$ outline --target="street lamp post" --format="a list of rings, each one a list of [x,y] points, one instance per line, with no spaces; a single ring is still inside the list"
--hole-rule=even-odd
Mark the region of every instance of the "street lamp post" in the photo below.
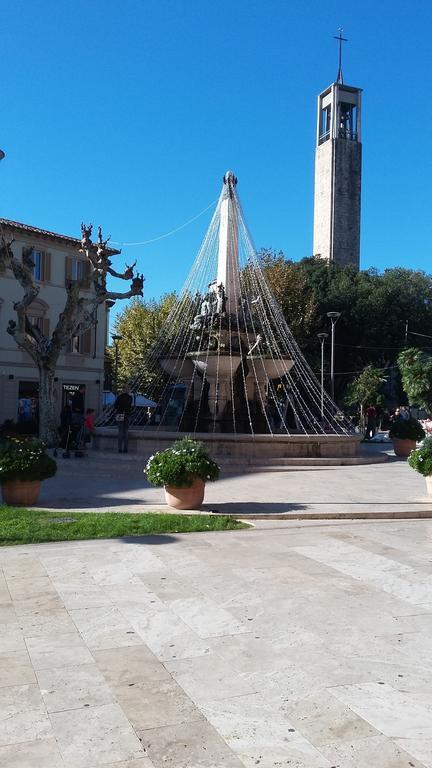
[[[114,344],[115,350],[115,393],[117,396],[118,392],[118,345],[120,340],[122,340],[122,336],[118,334],[112,334],[111,336]]]
[[[334,369],[335,335],[335,326],[341,314],[340,312],[334,311],[328,311],[327,314],[331,321],[331,397],[334,402]]]
[[[321,421],[323,424],[324,418],[324,412],[323,414],[324,408],[324,343],[328,336],[328,333],[318,333],[318,338],[321,344]]]

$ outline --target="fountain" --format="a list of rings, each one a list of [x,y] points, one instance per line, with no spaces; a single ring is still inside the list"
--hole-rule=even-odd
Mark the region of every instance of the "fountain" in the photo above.
[[[136,408],[131,415],[130,441],[140,452],[149,453],[164,447],[181,433],[190,434],[211,444],[218,454],[243,457],[342,457],[355,455],[359,440],[318,381],[301,352],[270,290],[246,224],[237,192],[237,179],[231,170],[223,177],[223,187],[207,232],[185,284],[146,360],[147,373],[154,383],[144,394],[158,403],[156,426],[139,427],[142,412]],[[108,447],[113,440],[112,413],[107,412],[99,423],[97,442],[102,447]],[[130,384],[133,391],[140,391],[142,375]]]

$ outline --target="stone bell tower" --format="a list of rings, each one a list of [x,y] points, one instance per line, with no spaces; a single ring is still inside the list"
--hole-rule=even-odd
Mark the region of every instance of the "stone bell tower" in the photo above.
[[[361,163],[362,157],[361,132],[361,99],[362,89],[346,85],[343,81],[341,61],[341,47],[343,39],[340,33],[338,38],[339,42],[339,68],[337,81],[324,90],[318,97],[318,109],[315,166],[314,217],[313,256],[323,259],[329,264],[351,265],[359,270],[360,252]]]

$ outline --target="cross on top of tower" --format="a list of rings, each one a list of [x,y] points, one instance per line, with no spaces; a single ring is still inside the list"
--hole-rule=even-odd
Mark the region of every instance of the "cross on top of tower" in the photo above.
[[[343,42],[347,42],[349,40],[342,37],[343,28],[338,28],[339,35],[333,38],[339,41],[339,62],[337,79],[337,83],[343,84],[342,60],[342,46]]]

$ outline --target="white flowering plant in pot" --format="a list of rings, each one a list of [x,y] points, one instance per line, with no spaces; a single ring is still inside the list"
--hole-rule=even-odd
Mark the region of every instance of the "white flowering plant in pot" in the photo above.
[[[420,446],[411,452],[408,458],[408,464],[415,470],[424,476],[428,476],[432,475],[432,436],[430,436],[425,438]]]
[[[170,448],[158,452],[150,457],[144,470],[150,483],[159,487],[166,486],[178,488],[189,488],[197,478],[204,482],[217,480],[220,470],[219,466],[211,459],[205,449],[203,444],[188,437],[186,437],[173,444]]]
[[[12,438],[0,442],[0,482],[2,489],[3,500],[6,504],[20,506],[34,504],[38,497],[41,481],[54,476],[57,469],[56,461],[46,453],[46,446],[38,439]]]

